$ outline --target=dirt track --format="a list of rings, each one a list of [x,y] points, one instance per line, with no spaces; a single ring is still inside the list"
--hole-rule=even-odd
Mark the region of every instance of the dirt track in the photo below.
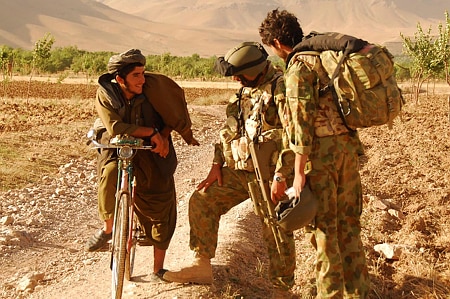
[[[441,95],[422,96],[418,104],[409,101],[404,108],[402,120],[398,119],[392,131],[382,127],[361,130],[360,134],[367,153],[361,160],[361,173],[364,190],[365,209],[362,216],[364,245],[367,253],[373,290],[369,298],[447,298],[450,293],[450,212],[449,208],[450,200],[450,146],[447,96]],[[92,161],[80,155],[79,159],[69,158],[55,174],[43,177],[42,182],[22,189],[0,193],[0,219],[13,219],[0,225],[0,298],[108,298],[110,285],[109,256],[108,252],[86,253],[81,250],[84,242],[100,224],[96,216],[95,187],[91,180],[94,171]],[[150,248],[138,249],[137,277],[125,286],[125,298],[311,298],[314,294],[314,252],[300,231],[296,232],[296,242],[298,253],[295,288],[289,293],[277,294],[267,281],[267,260],[265,250],[259,236],[259,223],[252,211],[250,203],[246,203],[234,209],[222,219],[217,256],[213,261],[214,282],[213,286],[186,286],[153,282],[148,275],[151,268]],[[190,112],[195,117],[194,132],[202,145],[198,147],[187,147],[175,133],[175,143],[180,162],[176,175],[178,210],[179,215],[177,229],[167,255],[166,267],[172,269],[187,263],[191,256],[188,246],[187,198],[195,186],[208,173],[214,143],[224,116],[224,106],[189,106]],[[32,98],[46,97],[62,98],[93,97],[95,86],[33,83],[31,89]],[[5,102],[0,108],[0,118],[19,112],[45,116],[46,121],[52,121],[47,107],[41,107],[37,99],[32,111],[19,110],[16,105]],[[374,246],[384,242],[397,245],[402,249],[398,260],[387,259],[374,250]],[[23,97],[28,82],[10,84],[2,90],[9,96]],[[186,88],[186,97],[210,94],[221,94],[219,89],[194,89]],[[1,130],[1,137],[20,129],[20,117],[8,119],[9,130]],[[58,122],[73,115],[83,115],[69,106],[53,121]],[[24,286],[27,275],[36,274],[35,285]],[[84,115],[88,128],[92,115]]]

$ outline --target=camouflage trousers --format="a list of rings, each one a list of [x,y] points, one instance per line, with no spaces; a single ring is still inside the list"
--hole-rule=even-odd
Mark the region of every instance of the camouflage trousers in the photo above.
[[[196,191],[191,195],[189,203],[190,241],[190,248],[203,256],[211,258],[215,257],[215,252],[217,247],[218,237],[219,223],[221,216],[225,214],[233,207],[248,199],[249,193],[248,182],[252,181],[256,178],[254,173],[238,170],[233,170],[227,167],[222,167],[222,173],[223,183],[221,187],[216,182],[209,187],[205,192],[201,191]],[[268,248],[269,262],[269,278],[275,286],[283,288],[289,288],[294,285],[295,255],[295,245],[292,233],[288,233],[286,242],[281,243],[281,257],[278,251],[275,239],[271,229],[264,221],[261,216],[263,238]]]
[[[317,250],[316,267],[317,298],[367,298],[370,285],[364,250],[361,239],[361,232],[360,217],[362,210],[362,190],[359,172],[358,150],[360,141],[357,136],[344,135],[316,138],[311,156],[312,170],[308,175],[311,188],[319,200],[319,205],[314,227],[310,230],[312,243]]]

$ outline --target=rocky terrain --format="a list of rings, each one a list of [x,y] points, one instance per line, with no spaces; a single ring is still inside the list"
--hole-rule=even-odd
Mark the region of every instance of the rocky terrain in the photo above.
[[[96,213],[95,161],[92,154],[83,143],[83,138],[95,113],[88,107],[80,107],[79,102],[89,103],[96,86],[41,83],[12,82],[2,87],[0,113],[0,148],[12,140],[21,140],[24,156],[36,161],[44,157],[51,153],[59,159],[52,171],[41,173],[38,180],[0,193],[0,298],[110,298],[109,251],[89,253],[83,251],[84,242],[101,225]],[[392,131],[385,126],[361,130],[360,134],[367,153],[361,159],[361,174],[363,183],[365,206],[362,217],[363,240],[367,255],[372,283],[371,298],[450,298],[450,209],[450,159],[448,85],[428,94],[423,93],[416,104],[407,94],[402,118],[397,120]],[[124,298],[313,298],[315,294],[314,281],[314,252],[301,231],[296,231],[296,242],[298,253],[295,287],[289,292],[275,291],[267,280],[267,259],[265,249],[260,237],[259,221],[253,213],[250,200],[233,209],[222,219],[217,256],[212,262],[215,280],[212,286],[182,285],[151,280],[152,256],[150,247],[138,247],[135,275],[132,281],[125,283]],[[175,177],[177,186],[178,222],[175,234],[167,254],[166,268],[173,269],[188,263],[192,257],[188,247],[189,229],[187,210],[189,194],[208,172],[212,155],[212,145],[217,139],[217,132],[224,118],[224,105],[206,105],[189,104],[195,135],[202,145],[198,147],[188,147],[175,132],[174,137],[179,164]],[[78,155],[64,155],[64,149],[46,147],[58,132],[50,132],[49,123],[54,127],[60,125],[74,133],[66,139],[79,145]],[[187,101],[199,97],[222,96],[223,90],[186,88]],[[54,111],[44,99],[49,99],[65,104]],[[20,169],[32,176],[33,169]],[[2,165],[12,162],[3,157]],[[0,181],[7,180],[2,171]]]

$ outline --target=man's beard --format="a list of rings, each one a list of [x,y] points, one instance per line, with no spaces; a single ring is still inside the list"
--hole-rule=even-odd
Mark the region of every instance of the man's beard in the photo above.
[[[135,96],[141,94],[142,92],[141,93],[137,93],[134,91],[130,89],[130,85],[128,81],[126,80],[124,80],[124,82],[125,90],[129,93],[134,95]]]

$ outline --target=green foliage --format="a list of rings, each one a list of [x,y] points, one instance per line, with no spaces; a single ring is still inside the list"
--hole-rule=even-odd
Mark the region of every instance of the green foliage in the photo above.
[[[33,68],[35,67],[39,70],[44,71],[47,60],[51,55],[51,49],[55,40],[53,36],[49,33],[47,33],[44,37],[35,42],[35,46],[32,53],[33,54],[33,58],[32,62],[33,64]]]
[[[411,59],[407,56],[399,56],[401,57],[396,57],[394,60],[395,64],[394,64],[396,80],[400,82],[402,81],[406,81],[411,79],[411,72],[412,66]]]
[[[0,49],[0,70],[3,76],[3,81],[9,80],[8,79],[11,74],[9,72],[12,65],[14,53],[12,48],[7,46],[1,46]]]
[[[75,74],[83,74],[88,78],[93,76],[97,76],[107,71],[107,63],[110,57],[116,53],[107,51],[91,52],[79,49],[75,46],[61,47],[51,48],[55,39],[48,34],[37,42],[35,48],[31,51],[20,49],[13,49],[6,46],[0,46],[0,63],[4,62],[2,57],[13,59],[14,63],[13,72],[22,75],[32,75],[33,69],[49,74],[58,74],[62,72],[66,77],[68,72]],[[221,75],[215,72],[213,68],[216,57],[203,58],[196,54],[186,57],[182,57],[172,56],[169,52],[161,55],[151,55],[147,56],[146,70],[161,73],[171,77],[183,79],[190,79],[199,78],[203,80],[209,80],[222,77]]]
[[[450,62],[450,20],[448,10],[445,13],[445,24],[440,23],[438,27],[439,34],[434,44],[436,51],[436,57],[437,63],[442,63],[442,69],[444,70],[446,82],[450,85],[450,66],[449,68]]]
[[[187,57],[180,57],[172,56],[168,53],[160,55],[151,55],[146,57],[147,59],[146,69],[149,71],[162,73],[171,77],[175,77],[183,79],[195,78],[210,79],[219,75],[215,72],[213,68],[216,57],[202,58],[197,54]]]
[[[50,52],[50,56],[45,62],[43,66],[43,71],[50,73],[54,73],[63,72],[67,70],[71,67],[74,58],[78,55],[79,51],[77,47],[72,46],[63,48],[59,47]]]
[[[276,56],[269,56],[269,58],[268,58],[275,66],[279,67],[279,68],[284,70],[285,66],[285,63],[280,57]]]
[[[18,49],[13,49],[11,55],[13,66],[12,72],[15,74],[24,75],[28,75],[32,72],[31,71],[33,56],[33,52],[31,51],[27,51],[20,48],[16,48]]]
[[[400,33],[403,43],[405,53],[411,58],[411,65],[410,69],[416,88],[415,96],[418,100],[418,93],[422,84],[427,80],[431,78],[442,78],[445,73],[446,82],[450,85],[449,73],[450,55],[450,21],[448,12],[446,10],[445,15],[445,25],[440,23],[438,27],[439,34],[436,37],[431,34],[431,27],[425,32],[419,22],[417,25],[417,31],[414,35],[414,38],[408,37]]]

